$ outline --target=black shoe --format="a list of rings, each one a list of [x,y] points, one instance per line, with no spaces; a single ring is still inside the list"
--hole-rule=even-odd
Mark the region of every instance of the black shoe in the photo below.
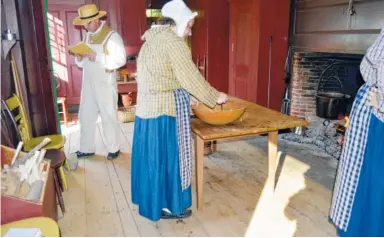
[[[81,158],[88,157],[95,155],[95,153],[85,153],[78,151],[76,152],[77,158]]]
[[[118,152],[112,153],[108,153],[107,159],[109,160],[113,160],[117,158],[120,152],[120,150],[116,151]]]
[[[184,213],[178,215],[174,215],[170,213],[163,210],[162,211],[161,217],[159,218],[164,219],[184,219],[190,217],[192,215],[192,211],[188,209],[184,210]]]

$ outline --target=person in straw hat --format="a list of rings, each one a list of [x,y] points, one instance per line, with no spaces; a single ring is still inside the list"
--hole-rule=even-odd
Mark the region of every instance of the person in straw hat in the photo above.
[[[106,11],[99,11],[95,4],[87,4],[78,9],[79,16],[74,19],[73,24],[79,26],[83,26],[87,31],[83,41],[95,52],[87,54],[83,57],[77,55],[75,59],[77,66],[83,69],[83,75],[80,106],[79,113],[79,119],[81,127],[80,136],[80,150],[76,152],[78,158],[95,155],[95,131],[97,118],[100,114],[105,139],[108,151],[107,159],[111,160],[116,158],[120,153],[117,134],[118,130],[117,107],[118,102],[117,85],[116,81],[117,79],[116,69],[126,64],[126,53],[123,41],[119,34],[110,28],[106,23],[100,19],[106,15]]]
[[[141,48],[138,58],[137,65],[138,69],[137,74],[138,91],[133,143],[131,174],[131,182],[132,202],[138,206],[139,214],[153,221],[161,219],[180,219],[190,217],[191,213],[190,207],[192,202],[191,189],[192,159],[190,117],[191,111],[190,102],[190,94],[203,103],[212,108],[227,101],[227,95],[219,92],[208,83],[202,76],[192,60],[190,51],[183,37],[190,35],[196,14],[189,9],[182,0],[173,0],[165,4],[162,10],[163,19],[162,25],[153,27],[144,33],[142,38],[145,42]]]

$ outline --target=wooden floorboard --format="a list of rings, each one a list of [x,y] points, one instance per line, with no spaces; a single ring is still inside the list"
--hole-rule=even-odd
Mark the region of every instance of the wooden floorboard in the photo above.
[[[113,162],[115,166],[117,175],[121,185],[123,191],[126,197],[126,201],[129,207],[133,217],[140,236],[161,236],[161,231],[157,224],[139,215],[137,208],[131,201],[131,193],[130,170],[130,163],[126,162],[130,159],[130,155],[128,156],[120,156],[117,160]]]
[[[85,159],[86,179],[86,199],[87,221],[87,236],[124,236],[122,223],[119,215],[117,202],[111,181],[109,172],[107,166],[106,156],[107,151],[101,136],[99,128],[97,126],[95,135],[96,151],[96,155],[92,157]]]
[[[129,208],[133,218],[135,221],[135,225],[137,229],[140,236],[163,236],[162,231],[160,224],[151,221],[139,215],[136,205],[132,204],[131,195],[131,183],[130,178],[131,170],[130,172],[131,160],[131,153],[123,153],[120,157],[113,162],[115,166],[117,176],[118,176],[122,190],[124,193],[126,198],[126,202]],[[127,143],[131,144],[132,143],[127,139],[122,127],[121,125],[121,133],[118,138],[124,138],[124,143],[127,144]],[[125,145],[126,148],[129,145]]]
[[[173,237],[196,236],[275,236],[283,233],[286,236],[336,236],[335,230],[327,218],[331,196],[331,192],[318,183],[309,179],[305,175],[309,166],[289,155],[283,154],[282,164],[274,194],[268,189],[265,183],[267,176],[267,163],[266,146],[262,143],[255,145],[242,140],[218,144],[218,152],[205,157],[204,183],[204,207],[203,211],[197,211],[195,205],[195,193],[193,185],[193,214],[191,218],[184,220],[161,220],[157,222],[153,222],[139,215],[138,207],[131,202],[131,156],[133,132],[133,123],[120,124],[119,139],[121,151],[119,158],[113,161],[106,160],[105,156],[107,152],[103,137],[101,124],[98,124],[95,139],[97,155],[80,161],[77,171],[67,172],[69,190],[64,192],[64,196],[67,212],[64,217],[59,220],[59,225],[63,236],[164,236]],[[65,152],[69,156],[79,149],[79,131],[74,129],[67,137]]]
[[[63,218],[59,218],[59,224],[62,236],[87,236],[87,229],[86,194],[85,161],[81,160],[76,171],[66,173],[66,176],[69,187],[68,190],[63,193],[65,204],[66,209],[66,213]],[[66,149],[67,157],[72,153],[78,150],[79,138],[79,132],[75,132],[67,135],[66,145]]]

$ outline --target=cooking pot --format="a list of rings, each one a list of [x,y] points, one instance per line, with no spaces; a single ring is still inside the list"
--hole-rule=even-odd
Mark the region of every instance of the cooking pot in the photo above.
[[[350,99],[350,95],[337,92],[321,92],[316,95],[316,113],[318,117],[329,119],[338,119],[339,114],[341,113],[345,114],[347,109],[348,101]]]
[[[335,76],[334,74],[328,75],[326,73],[326,69],[322,74],[317,88],[316,103],[316,116],[327,119],[338,119],[339,114],[345,114],[347,111],[348,102],[351,96],[343,93],[344,91],[343,85],[339,77]],[[328,88],[324,87],[329,83],[337,81],[339,85],[339,90],[335,90],[335,87]]]

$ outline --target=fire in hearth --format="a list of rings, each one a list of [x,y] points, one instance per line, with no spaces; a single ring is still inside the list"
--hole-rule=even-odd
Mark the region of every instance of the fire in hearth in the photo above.
[[[345,118],[345,122],[344,127],[347,128],[349,124],[349,116],[346,116]]]
[[[346,116],[344,119],[345,123],[344,121],[344,124],[337,123],[336,122],[335,127],[338,132],[343,134],[343,136],[349,124],[349,116]]]

